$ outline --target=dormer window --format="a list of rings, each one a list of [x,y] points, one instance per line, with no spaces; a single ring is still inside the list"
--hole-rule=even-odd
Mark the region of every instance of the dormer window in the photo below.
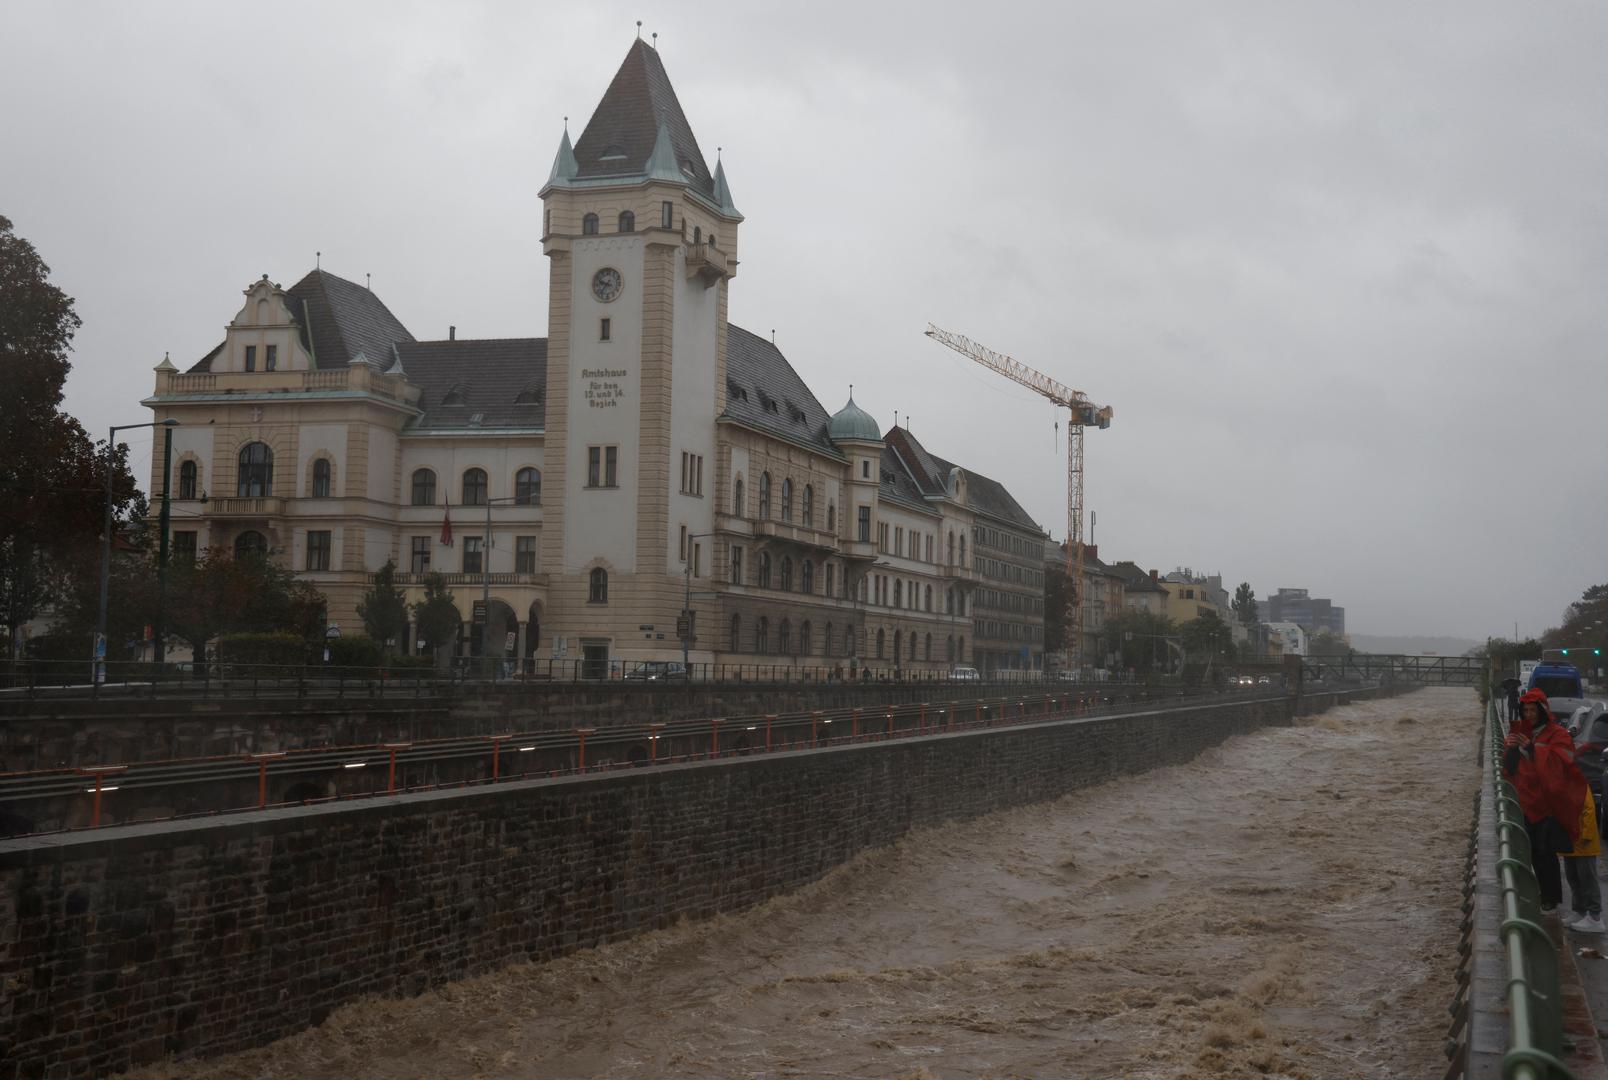
[[[624,160],[627,156],[623,147],[616,144],[606,147],[599,160],[606,161]]]
[[[582,220],[582,235],[597,235],[599,232],[599,217],[594,213],[587,213]]]
[[[515,400],[515,404],[542,404],[544,399],[544,392],[542,386],[528,385],[520,391]]]
[[[664,200],[661,204],[661,227],[665,229],[671,229],[673,226],[673,202]]]
[[[265,361],[264,370],[271,372],[276,370],[277,366],[277,345],[271,344],[265,345]]]
[[[462,383],[453,387],[446,395],[443,399],[442,404],[452,406],[452,405],[461,406],[466,404],[466,390]]]
[[[252,345],[244,346],[244,371],[253,373],[256,369],[256,346]]]
[[[746,389],[737,384],[734,380],[728,379],[727,386],[729,397],[735,400],[748,401],[748,394]]]

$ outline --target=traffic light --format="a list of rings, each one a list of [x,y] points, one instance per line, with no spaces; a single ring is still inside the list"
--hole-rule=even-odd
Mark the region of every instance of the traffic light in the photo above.
[[[1593,652],[1594,656],[1601,656],[1602,652],[1601,647],[1594,647]]]
[[[1564,648],[1560,651],[1565,658],[1569,655],[1569,648]]]

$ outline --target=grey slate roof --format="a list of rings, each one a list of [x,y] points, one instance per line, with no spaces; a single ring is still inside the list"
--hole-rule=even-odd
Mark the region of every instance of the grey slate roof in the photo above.
[[[946,490],[947,477],[955,465],[929,452],[906,428],[894,427],[884,438],[909,469],[913,480],[925,494],[939,494]],[[968,507],[1040,534],[1046,533],[1020,505],[1002,484],[966,467]]]
[[[392,344],[415,341],[411,334],[370,289],[315,268],[287,291],[291,309],[303,328],[304,341],[309,334],[317,366],[321,370],[341,369],[358,355],[364,356],[370,365],[382,371],[392,364]]]
[[[398,350],[407,381],[423,390],[418,406],[425,412],[404,430],[460,429],[473,427],[545,430],[547,338],[477,339],[399,343]],[[458,389],[462,404],[448,404],[448,397]],[[533,399],[523,403],[518,401],[522,393]],[[479,413],[479,423],[470,422]]]
[[[713,179],[669,79],[657,50],[641,39],[636,40],[574,147],[579,179],[618,176],[638,176],[647,172],[660,123],[667,124],[678,163],[691,186],[705,196],[716,197]]]
[[[340,370],[361,354],[373,368],[383,371],[392,364],[392,344],[414,340],[411,334],[370,289],[316,268],[286,291],[285,302],[299,328],[302,344],[312,352],[318,370]],[[210,372],[213,359],[224,349],[222,342],[187,371],[191,373]]]
[[[1124,580],[1127,591],[1134,592],[1144,591],[1155,592],[1164,592],[1165,590],[1151,579],[1149,573],[1130,561],[1125,560],[1109,565],[1109,571]]]
[[[827,437],[828,414],[779,350],[768,339],[729,324],[727,348],[727,393],[725,415],[776,435],[817,448],[834,456],[842,457]]]
[[[922,490],[908,471],[898,455],[892,447],[885,445],[881,457],[881,481],[879,487],[879,498],[907,504],[934,514],[936,509],[924,499]]]

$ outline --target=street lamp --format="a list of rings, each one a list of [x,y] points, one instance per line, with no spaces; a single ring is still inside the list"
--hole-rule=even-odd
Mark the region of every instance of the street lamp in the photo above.
[[[161,625],[162,605],[165,600],[166,570],[168,550],[168,527],[170,519],[169,476],[171,469],[172,430],[180,421],[170,418],[165,420],[110,427],[105,460],[105,502],[103,522],[103,546],[99,585],[99,601],[96,636],[92,644],[91,677],[93,683],[104,683],[112,527],[113,467],[116,434],[120,431],[154,427],[164,428],[164,440],[161,497],[159,553],[159,598],[157,623],[154,629],[156,635],[155,658],[160,662],[163,658],[161,636],[163,629]]]

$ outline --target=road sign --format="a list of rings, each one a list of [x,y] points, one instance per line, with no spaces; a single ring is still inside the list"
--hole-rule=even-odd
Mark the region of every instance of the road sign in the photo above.
[[[98,660],[104,660],[106,656],[106,639],[104,634],[97,634],[95,638],[94,649],[94,658]]]
[[[509,631],[506,633],[505,646],[505,652],[511,652],[516,648],[517,638],[517,633],[514,631]]]

